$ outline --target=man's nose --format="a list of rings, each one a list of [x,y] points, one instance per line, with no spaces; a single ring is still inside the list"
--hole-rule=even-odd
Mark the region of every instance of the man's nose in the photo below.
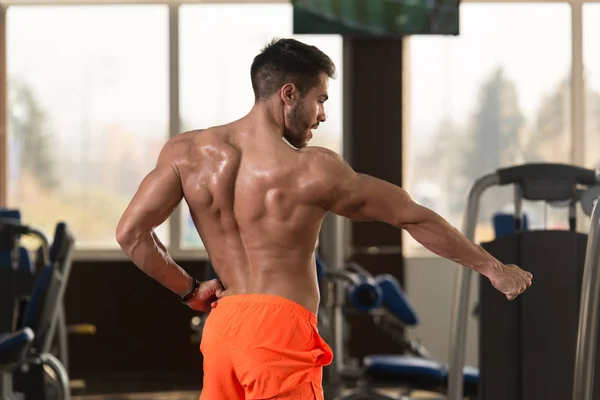
[[[319,113],[318,117],[317,117],[319,122],[322,123],[320,122],[325,122],[327,118],[326,117],[326,113],[323,111]]]

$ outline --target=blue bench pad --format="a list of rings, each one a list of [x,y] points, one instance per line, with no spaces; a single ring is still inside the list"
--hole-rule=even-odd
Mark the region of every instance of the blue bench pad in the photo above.
[[[0,367],[3,366],[15,364],[21,362],[25,356],[28,349],[34,338],[34,334],[32,330],[26,327],[25,329],[12,333],[0,335]]]
[[[406,297],[397,279],[393,276],[389,274],[381,274],[376,277],[375,280],[383,293],[383,306],[407,326],[416,326],[418,323],[418,316]]]
[[[448,372],[446,367],[434,361],[413,356],[397,355],[371,355],[364,357],[363,362],[366,375],[371,381],[378,382],[385,384],[392,383],[409,385],[421,389],[433,389],[445,387],[448,376]],[[478,369],[468,366],[463,369],[465,389],[477,386],[479,375]]]

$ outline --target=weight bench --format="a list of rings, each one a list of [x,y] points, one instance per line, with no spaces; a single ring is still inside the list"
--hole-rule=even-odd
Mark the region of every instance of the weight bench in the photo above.
[[[24,312],[23,321],[23,330],[28,330],[33,333],[24,358],[21,362],[22,365],[26,364],[28,368],[14,368],[12,372],[14,391],[21,394],[24,399],[47,400],[51,398],[66,400],[70,398],[70,392],[68,374],[63,363],[52,354],[52,347],[54,343],[56,329],[60,329],[63,322],[59,317],[64,315],[62,308],[63,299],[70,272],[72,254],[75,240],[64,223],[59,223],[56,227],[54,238],[50,251],[50,261],[37,276],[31,295]],[[48,366],[53,371],[56,378],[56,396],[47,392],[44,366]],[[60,350],[66,350],[65,344],[61,343]],[[63,335],[59,335],[59,341],[64,340]],[[61,354],[61,358],[67,354]]]
[[[362,386],[370,387],[375,386],[383,387],[388,386],[403,386],[410,390],[423,390],[441,393],[445,393],[447,388],[448,372],[447,368],[432,357],[423,346],[411,343],[403,343],[408,345],[410,355],[395,355],[377,354],[366,356],[362,359],[363,382]],[[368,299],[372,304],[379,303],[379,307],[374,307],[369,311],[377,324],[396,338],[401,336],[399,329],[409,326],[415,326],[419,323],[417,315],[405,296],[403,291],[396,278],[388,274],[382,274],[373,279],[377,289],[371,293],[381,293],[381,300],[373,301],[373,298]],[[473,398],[477,396],[479,374],[478,369],[466,366],[464,370],[464,392],[466,397]],[[363,292],[365,283],[360,278],[354,280],[362,282]],[[355,287],[351,285],[350,292]]]

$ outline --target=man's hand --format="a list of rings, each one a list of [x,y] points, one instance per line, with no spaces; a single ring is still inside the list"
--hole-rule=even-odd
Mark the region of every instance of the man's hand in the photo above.
[[[500,263],[489,271],[491,272],[485,274],[488,278],[493,286],[502,293],[505,294],[508,300],[513,300],[531,286],[533,277],[531,273],[521,270],[517,265],[505,265]]]
[[[223,297],[226,291],[218,279],[211,279],[213,280],[202,282],[200,285],[194,296],[186,304],[192,309],[203,312],[209,312],[215,306],[219,299]]]

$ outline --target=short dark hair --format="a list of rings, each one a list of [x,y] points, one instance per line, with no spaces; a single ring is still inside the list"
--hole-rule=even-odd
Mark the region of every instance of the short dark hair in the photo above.
[[[266,45],[254,59],[251,68],[251,80],[256,102],[266,101],[285,84],[289,82],[295,84],[301,92],[308,90],[317,85],[321,74],[325,74],[331,78],[335,78],[336,68],[330,57],[316,47],[301,42],[293,39],[280,39],[276,38]]]

